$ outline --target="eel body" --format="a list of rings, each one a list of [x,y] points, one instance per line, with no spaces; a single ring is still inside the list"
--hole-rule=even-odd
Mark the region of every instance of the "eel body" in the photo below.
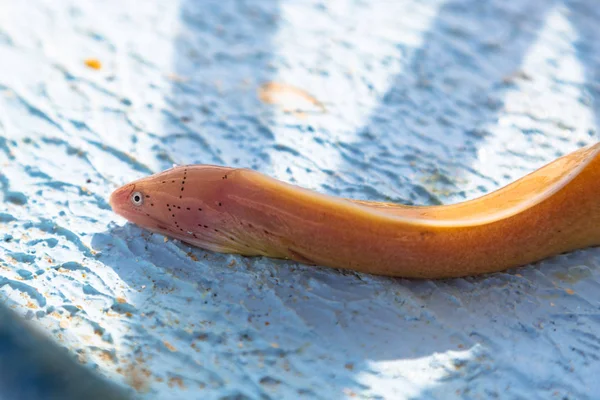
[[[114,211],[131,222],[149,230],[163,234],[202,248],[218,252],[291,259],[302,263],[358,271],[372,274],[412,278],[450,278],[496,272],[538,261],[558,254],[600,245],[600,143],[577,150],[559,158],[503,188],[475,199],[455,204],[435,206],[412,206],[347,199],[330,196],[289,184],[251,170],[208,165],[179,166],[125,185],[114,191],[109,199]]]

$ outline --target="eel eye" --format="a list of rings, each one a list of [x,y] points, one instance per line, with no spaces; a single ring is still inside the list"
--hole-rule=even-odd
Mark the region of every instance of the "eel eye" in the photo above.
[[[131,201],[133,205],[137,206],[141,206],[143,203],[143,195],[139,192],[134,192],[131,196]]]

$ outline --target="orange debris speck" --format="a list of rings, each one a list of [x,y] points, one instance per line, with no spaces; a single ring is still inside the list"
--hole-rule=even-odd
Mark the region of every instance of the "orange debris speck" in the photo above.
[[[97,59],[91,58],[89,58],[84,61],[84,62],[86,66],[93,69],[98,70],[102,68],[102,66],[101,62]]]
[[[573,290],[569,288],[564,290],[566,291],[565,292],[570,295],[573,295],[575,293],[574,290]]]
[[[176,352],[178,350],[175,347],[168,342],[167,341],[163,341],[163,343],[167,349],[168,349],[172,352]]]
[[[278,105],[284,109],[284,111],[300,111],[301,115],[305,113],[299,110],[307,108],[317,108],[322,112],[326,112],[325,105],[310,94],[302,89],[288,84],[273,82],[267,82],[258,87],[258,98],[263,102],[269,104]]]
[[[178,74],[172,73],[167,75],[167,79],[171,80],[172,81],[181,83],[188,82],[189,80],[189,78],[177,75]]]

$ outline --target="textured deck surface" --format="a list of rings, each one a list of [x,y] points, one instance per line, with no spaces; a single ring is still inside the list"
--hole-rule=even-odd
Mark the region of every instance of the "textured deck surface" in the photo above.
[[[32,0],[0,1],[0,164],[0,298],[89,369],[124,386],[144,399],[229,399],[456,398],[591,399],[600,396],[600,249],[580,251],[515,270],[478,278],[418,282],[345,273],[268,259],[248,259],[205,252],[143,231],[114,216],[107,202],[109,192],[125,182],[182,163],[212,163],[253,168],[277,178],[334,195],[417,204],[453,203],[497,189],[561,155],[600,139],[600,10],[595,1],[504,0],[394,1],[241,0],[119,1]],[[265,82],[291,85],[305,92],[279,93],[258,91]],[[85,65],[86,58],[101,61],[99,70]]]

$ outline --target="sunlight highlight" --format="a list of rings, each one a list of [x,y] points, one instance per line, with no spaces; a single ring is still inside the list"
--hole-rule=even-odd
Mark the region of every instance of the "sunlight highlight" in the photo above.
[[[504,99],[505,108],[499,117],[497,123],[489,124],[487,130],[492,133],[488,140],[481,142],[473,169],[479,171],[482,175],[494,178],[499,186],[504,186],[552,160],[558,156],[554,149],[560,148],[563,155],[573,151],[584,145],[593,144],[593,138],[587,133],[594,127],[594,116],[592,108],[585,101],[585,94],[582,86],[585,82],[582,64],[577,58],[574,45],[578,35],[567,18],[569,12],[562,6],[556,6],[548,13],[545,23],[536,40],[528,50],[520,69],[506,79],[514,85]],[[467,184],[467,192],[475,188],[479,182],[472,181]]]
[[[369,363],[369,372],[358,373],[356,378],[358,382],[370,388],[368,395],[373,397],[380,396],[386,398],[412,398],[417,397],[443,383],[447,384],[454,375],[464,378],[464,374],[474,373],[474,360],[481,355],[481,346],[477,344],[468,350],[454,351],[448,351],[414,359],[404,359],[385,361],[373,361]]]

